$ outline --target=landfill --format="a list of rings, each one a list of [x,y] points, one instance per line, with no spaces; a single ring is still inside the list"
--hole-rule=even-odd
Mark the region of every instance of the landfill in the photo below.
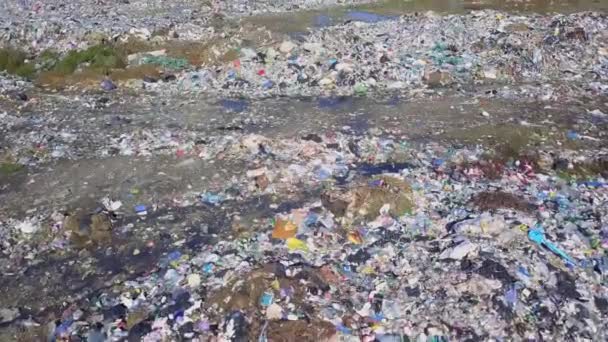
[[[0,3],[0,305],[0,341],[355,341],[376,342],[425,341],[607,341],[608,301],[608,7],[594,2],[560,5],[538,0],[507,5],[492,1],[479,8],[466,1],[447,1],[441,9],[426,1],[177,1],[153,0],[45,1],[7,0]]]

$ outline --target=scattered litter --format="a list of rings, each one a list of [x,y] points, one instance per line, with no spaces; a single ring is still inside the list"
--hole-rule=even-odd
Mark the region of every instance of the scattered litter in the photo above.
[[[606,139],[608,17],[598,12],[559,14],[469,10],[448,15],[422,11],[393,15],[371,10],[382,3],[356,7],[364,0],[323,1],[350,6],[301,14],[300,9],[320,6],[318,0],[238,1],[178,2],[174,6],[145,0],[80,2],[26,1],[8,0],[3,3],[0,58],[0,287],[0,340],[147,341],[353,341],[606,340],[608,305],[608,155]],[[290,28],[274,28],[274,21],[288,18]],[[270,19],[250,13],[283,11]]]

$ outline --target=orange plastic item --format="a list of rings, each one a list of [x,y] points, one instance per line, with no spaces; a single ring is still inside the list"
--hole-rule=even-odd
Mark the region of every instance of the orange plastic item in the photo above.
[[[288,220],[277,219],[272,233],[272,238],[279,239],[287,239],[295,236],[297,232],[297,226],[292,222]]]

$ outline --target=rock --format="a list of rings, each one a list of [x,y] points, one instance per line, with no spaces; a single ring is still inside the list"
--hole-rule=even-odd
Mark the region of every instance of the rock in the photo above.
[[[10,322],[16,319],[19,315],[19,310],[16,308],[0,308],[0,324]]]
[[[290,53],[293,49],[297,47],[298,46],[294,43],[290,41],[287,40],[282,42],[279,48],[280,51],[285,54]]]

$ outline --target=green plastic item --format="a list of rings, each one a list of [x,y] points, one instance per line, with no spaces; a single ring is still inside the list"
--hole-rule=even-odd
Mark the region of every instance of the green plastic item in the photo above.
[[[435,52],[442,52],[446,50],[447,50],[448,46],[447,44],[440,42],[436,42],[432,49]]]
[[[354,91],[356,95],[366,95],[367,93],[368,88],[367,87],[364,83],[357,83],[354,87]]]

